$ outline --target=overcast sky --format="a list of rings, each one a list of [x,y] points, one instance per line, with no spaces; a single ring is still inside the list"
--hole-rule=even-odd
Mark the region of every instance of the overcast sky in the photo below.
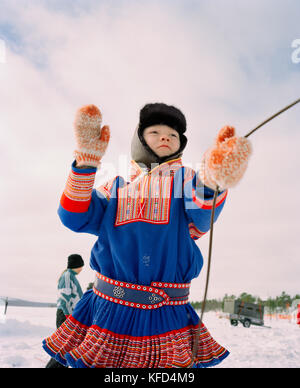
[[[56,300],[56,280],[66,265],[66,257],[71,253],[80,253],[87,264],[95,237],[71,232],[62,225],[57,215],[57,209],[73,158],[74,147],[73,120],[77,108],[88,103],[96,104],[103,112],[103,124],[111,125],[111,141],[96,180],[99,184],[119,173],[126,175],[130,157],[130,144],[141,107],[147,102],[163,102],[177,106],[186,114],[188,143],[183,159],[185,164],[197,169],[203,152],[212,144],[219,129],[226,124],[235,126],[239,135],[244,135],[266,118],[300,97],[300,67],[295,40],[300,38],[300,4],[297,0],[140,0],[0,0],[0,103],[1,221],[0,228],[1,250],[0,295],[39,300]],[[239,294],[244,291],[262,297],[275,296],[284,291],[292,295],[300,292],[299,232],[300,228],[299,184],[300,103],[264,127],[250,137],[254,151],[246,174],[238,186],[230,191],[225,207],[215,226],[211,276],[208,298],[218,298],[226,294]],[[197,242],[204,256],[205,264],[199,278],[193,281],[191,300],[200,300],[203,296],[207,262],[208,234]],[[84,289],[95,277],[87,265],[78,278]]]

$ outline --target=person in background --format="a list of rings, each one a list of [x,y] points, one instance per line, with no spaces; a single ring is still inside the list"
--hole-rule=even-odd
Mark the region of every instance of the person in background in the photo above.
[[[300,328],[300,304],[298,304],[297,320],[298,327]]]
[[[60,277],[58,281],[58,295],[57,304],[56,325],[58,329],[73,311],[77,303],[81,298],[83,294],[81,287],[76,277],[82,270],[84,265],[84,262],[82,258],[79,254],[71,254],[68,258],[67,268],[63,272]],[[52,357],[46,366],[46,368],[66,368],[55,360]]]

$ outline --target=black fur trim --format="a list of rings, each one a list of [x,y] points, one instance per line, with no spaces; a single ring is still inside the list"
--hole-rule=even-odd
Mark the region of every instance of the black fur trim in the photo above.
[[[142,136],[144,129],[150,126],[160,124],[168,125],[175,130],[180,134],[183,134],[186,130],[186,120],[184,115],[180,110],[173,106],[167,105],[163,103],[154,103],[150,104],[146,104],[140,111],[140,116],[138,132],[139,136]]]

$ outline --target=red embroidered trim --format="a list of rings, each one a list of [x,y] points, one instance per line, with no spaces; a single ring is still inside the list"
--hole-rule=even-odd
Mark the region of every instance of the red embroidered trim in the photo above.
[[[66,186],[60,201],[61,206],[66,210],[72,212],[85,212],[88,210],[91,199],[92,192],[96,173],[78,173],[72,170],[71,171],[67,181]]]
[[[198,229],[193,223],[190,223],[189,226],[189,232],[192,239],[196,240],[200,238],[201,237],[207,233],[205,232],[203,232]]]
[[[205,200],[201,199],[196,196],[196,190],[194,189],[192,189],[192,198],[194,203],[200,208],[210,210],[212,209],[213,200]],[[228,190],[227,190],[218,196],[216,203],[216,207],[220,206],[225,200],[227,196],[228,192]]]
[[[155,224],[168,224],[169,222],[171,202],[171,197],[174,177],[154,177],[147,175],[137,182],[133,182],[121,188],[118,188],[118,203],[115,226],[117,226],[140,221]]]

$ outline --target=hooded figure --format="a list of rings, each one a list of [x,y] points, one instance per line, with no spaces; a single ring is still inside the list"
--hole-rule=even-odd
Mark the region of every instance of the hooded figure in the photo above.
[[[184,134],[186,131],[186,120],[184,115],[178,108],[162,103],[153,103],[145,105],[141,110],[140,113],[139,123],[134,134],[131,145],[131,155],[133,160],[139,164],[143,164],[147,166],[147,168],[151,169],[151,165],[156,164],[160,164],[175,159],[180,158],[187,143],[187,139]],[[180,148],[174,153],[164,157],[160,157],[149,147],[144,138],[143,134],[146,128],[159,124],[168,126],[178,132],[180,141]]]

